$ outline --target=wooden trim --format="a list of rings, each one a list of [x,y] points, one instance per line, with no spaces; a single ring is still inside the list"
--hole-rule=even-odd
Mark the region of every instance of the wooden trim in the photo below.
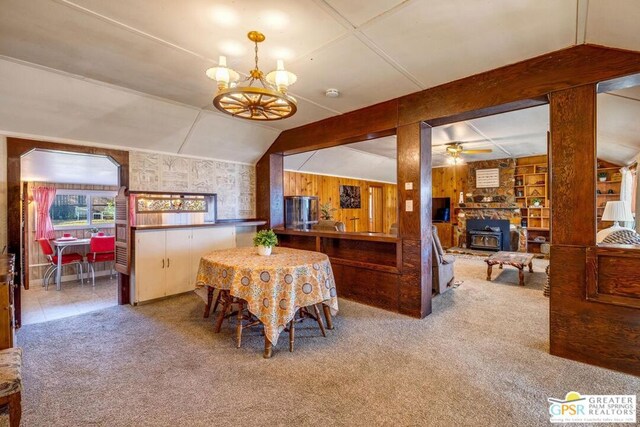
[[[640,249],[636,248],[631,250],[614,246],[604,247],[593,246],[586,249],[586,264],[587,268],[586,273],[586,280],[587,288],[586,299],[593,302],[633,308],[640,308],[640,294],[637,298],[621,295],[612,295],[599,292],[598,279],[599,281],[598,268],[600,259],[606,257],[615,258],[640,259]],[[631,272],[624,272],[620,274],[634,274]],[[630,246],[628,245],[616,245],[619,246]]]
[[[129,194],[134,195],[142,194],[155,195],[168,195],[191,196],[205,196],[203,197],[212,196],[217,196],[217,193],[204,193],[182,192],[175,192],[169,191],[165,192],[161,191],[129,191]]]
[[[28,218],[29,212],[29,194],[28,183],[24,181],[22,188],[22,213],[21,211],[23,227],[22,243],[23,242],[21,255],[18,259],[18,263],[24,266],[23,273],[23,283],[25,291],[29,289],[29,277],[30,273],[29,262],[30,255],[29,250],[29,222]]]
[[[275,153],[287,155],[327,148],[380,137],[396,134],[397,121],[398,101],[395,99],[326,119],[296,128],[283,131],[267,151],[261,160],[267,156]]]
[[[18,254],[20,249],[21,214],[20,210],[21,166],[21,156],[35,149],[108,156],[112,160],[119,165],[119,176],[120,186],[129,187],[129,152],[121,150],[51,142],[8,137],[7,142],[7,194],[8,216],[8,252]],[[128,304],[130,295],[128,276],[126,280],[119,280],[118,299],[120,304]],[[20,305],[16,303],[16,323],[20,326],[21,318]],[[16,263],[17,277],[22,278],[20,262]],[[16,301],[20,302],[20,292],[21,286],[16,286]]]
[[[585,260],[586,268],[586,299],[597,299],[598,291],[598,261],[597,256],[596,247],[587,247],[586,250],[586,262]]]
[[[281,234],[303,236],[332,238],[337,239],[356,240],[363,241],[384,242],[397,243],[400,239],[397,237],[392,235],[377,233],[346,233],[335,231],[318,231],[312,230],[308,231],[279,228],[274,228],[275,234]]]
[[[334,257],[330,257],[330,262],[337,264],[349,266],[356,267],[363,269],[378,271],[395,274],[402,274],[397,267],[394,267],[363,262]]]

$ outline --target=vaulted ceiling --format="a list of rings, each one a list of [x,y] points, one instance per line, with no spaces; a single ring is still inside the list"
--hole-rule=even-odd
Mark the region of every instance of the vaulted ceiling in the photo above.
[[[234,1],[184,0],[0,0],[0,133],[108,145],[254,163],[283,129],[288,129],[555,50],[585,42],[640,51],[637,24],[640,20],[640,2],[633,0],[498,0],[487,2],[468,0],[373,0],[358,2],[351,0]],[[233,119],[212,110],[211,100],[215,87],[203,71],[216,64],[217,55],[226,54],[231,66],[241,71],[249,70],[254,53],[245,33],[256,28],[268,36],[260,51],[262,69],[273,69],[276,58],[284,58],[288,68],[300,77],[290,91],[299,101],[299,113],[287,120],[262,124]],[[327,88],[340,89],[340,98],[324,97]]]

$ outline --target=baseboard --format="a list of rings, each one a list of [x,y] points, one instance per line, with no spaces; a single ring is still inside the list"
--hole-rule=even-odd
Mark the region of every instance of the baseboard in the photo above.
[[[65,275],[60,278],[62,283],[66,282],[77,281],[77,277],[76,273],[71,275]],[[96,271],[95,276],[96,278],[104,276],[110,276],[110,270],[103,270],[101,271]],[[32,279],[29,281],[30,285],[43,285],[44,279]],[[85,279],[91,280],[91,273],[84,272]],[[55,281],[55,277],[52,277],[49,282],[50,287]],[[117,274],[114,270],[114,278],[116,274]]]

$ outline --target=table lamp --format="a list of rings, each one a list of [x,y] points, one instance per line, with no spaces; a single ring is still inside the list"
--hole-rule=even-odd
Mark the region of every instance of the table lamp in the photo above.
[[[629,205],[624,201],[608,201],[606,204],[605,209],[602,216],[602,221],[612,221],[614,222],[613,226],[606,230],[617,229],[621,229],[626,227],[620,226],[619,222],[633,222],[634,218]]]

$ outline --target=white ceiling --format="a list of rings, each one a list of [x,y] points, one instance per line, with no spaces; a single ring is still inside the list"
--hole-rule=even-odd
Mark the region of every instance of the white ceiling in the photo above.
[[[357,2],[350,0],[293,0],[274,2],[255,0],[110,0],[0,0],[0,92],[0,132],[96,143],[254,163],[283,129],[291,128],[586,41],[590,43],[640,50],[637,26],[640,16],[640,1],[618,0],[614,5],[606,0],[493,0],[487,3],[470,0],[376,0]],[[279,56],[286,60],[287,68],[299,75],[299,81],[290,91],[299,101],[299,111],[293,118],[265,125],[225,117],[210,107],[215,86],[203,73],[222,54],[226,54],[232,67],[244,72],[249,70],[253,56],[246,32],[255,28],[268,36],[260,51],[261,67],[269,71]],[[342,96],[334,100],[323,95],[328,87],[340,89]]]
[[[105,185],[118,186],[118,168],[111,160],[104,156],[97,156],[38,150],[34,150],[21,158],[21,180],[28,181],[92,185]]]

